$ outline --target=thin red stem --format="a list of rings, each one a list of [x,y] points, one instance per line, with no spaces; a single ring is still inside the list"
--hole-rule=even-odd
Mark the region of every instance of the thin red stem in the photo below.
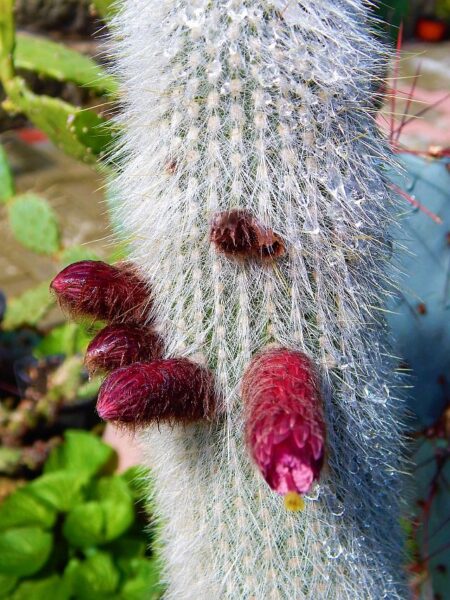
[[[442,219],[424,206],[418,201],[408,194],[403,190],[399,187],[394,184],[391,184],[392,189],[404,198],[412,205],[420,210],[425,214],[431,218],[436,224],[442,224]]]

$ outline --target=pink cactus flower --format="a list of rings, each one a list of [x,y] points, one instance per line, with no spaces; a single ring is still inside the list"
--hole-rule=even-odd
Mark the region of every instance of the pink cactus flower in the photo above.
[[[283,496],[290,492],[305,493],[309,491],[314,481],[318,479],[324,462],[325,444],[325,428],[322,405],[317,375],[309,358],[301,352],[279,348],[266,351],[254,358],[244,376],[242,391],[246,414],[246,437],[252,455],[263,476],[271,488]]]

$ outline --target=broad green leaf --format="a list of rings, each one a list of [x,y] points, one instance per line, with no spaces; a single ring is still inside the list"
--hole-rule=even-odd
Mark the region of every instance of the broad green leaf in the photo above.
[[[3,323],[3,328],[8,330],[15,329],[23,325],[36,325],[47,313],[54,305],[55,301],[50,293],[48,283],[44,282],[9,301]]]
[[[118,87],[116,80],[105,72],[103,68],[90,58],[61,44],[49,40],[49,39],[19,32],[16,37],[16,44],[14,56],[15,67],[35,72],[63,82],[72,82],[80,86],[89,88],[101,94],[117,95]]]
[[[133,522],[135,517],[133,499],[127,483],[117,476],[103,478],[98,481],[95,491],[95,496],[99,500],[104,512],[104,540],[110,541],[120,536],[130,527]]]
[[[93,3],[100,16],[105,19],[110,19],[116,12],[118,8],[118,4],[117,0],[93,0]]]
[[[83,260],[100,260],[100,256],[88,248],[84,246],[72,246],[63,250],[60,257],[60,267],[63,268],[75,262]]]
[[[149,493],[149,486],[150,476],[149,469],[141,465],[136,465],[129,468],[120,475],[120,476],[127,484],[135,500],[145,500]]]
[[[72,471],[76,473],[85,473],[91,477],[117,460],[115,451],[98,437],[88,432],[77,430],[66,430],[64,443],[55,448],[51,453],[44,467],[44,472],[47,473],[58,471],[62,469]]]
[[[73,576],[75,597],[80,600],[97,600],[109,598],[116,590],[119,584],[120,575],[113,562],[112,558],[108,553],[102,552],[98,552],[78,564],[76,571],[76,577]]]
[[[38,357],[42,357],[62,354],[66,356],[72,356],[79,353],[84,353],[92,337],[83,325],[68,322],[53,328],[40,342],[34,350],[34,355]]]
[[[140,535],[131,535],[127,533],[110,543],[107,548],[114,556],[120,567],[120,561],[124,560],[128,561],[135,558],[144,558],[148,545],[148,541],[143,531]]]
[[[69,600],[71,597],[71,592],[69,587],[63,579],[57,575],[53,575],[53,576],[43,579],[30,580],[22,582],[11,597],[11,600]]]
[[[4,203],[8,201],[14,194],[14,183],[12,175],[4,148],[0,144],[0,203]]]
[[[160,569],[157,561],[154,557],[153,559],[133,559],[128,562],[128,567],[126,571],[128,578],[121,590],[120,596],[125,600],[140,600],[143,598],[150,600],[155,600],[161,597],[164,590],[164,588],[160,581]]]
[[[64,536],[72,546],[79,548],[85,548],[98,545],[104,543],[105,539],[104,531],[105,529],[105,512],[102,506],[99,502],[92,501],[80,504],[73,509],[66,517],[63,527],[63,532]]]
[[[59,233],[57,217],[47,200],[30,192],[16,197],[12,203],[8,206],[9,222],[14,237],[25,247],[30,250],[39,254],[48,255],[54,254],[59,249]]]
[[[28,484],[27,489],[33,496],[52,507],[55,510],[59,512],[68,512],[81,502],[83,498],[82,491],[88,480],[88,476],[85,472],[77,473],[69,471],[60,471],[51,473],[44,474]]]
[[[52,535],[36,527],[13,528],[0,533],[0,573],[13,576],[24,577],[32,575],[40,570],[46,562],[50,554],[52,547]]]
[[[11,598],[11,593],[17,585],[18,579],[16,576],[0,574],[0,598]]]
[[[45,529],[52,527],[56,519],[56,511],[45,501],[33,496],[29,485],[15,491],[0,504],[0,531],[15,527],[39,526]]]

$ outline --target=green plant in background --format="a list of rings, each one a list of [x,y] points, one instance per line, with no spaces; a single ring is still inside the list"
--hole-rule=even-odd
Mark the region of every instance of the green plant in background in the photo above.
[[[82,246],[67,246],[63,243],[57,216],[53,209],[45,198],[34,193],[15,194],[13,177],[8,164],[6,154],[0,145],[0,203],[6,205],[8,222],[14,238],[27,249],[39,255],[44,255],[52,257],[56,265],[63,267],[74,260],[91,259],[97,259],[96,254]],[[22,295],[9,303],[3,324],[4,329],[12,329],[25,324],[36,325],[49,311],[54,306],[55,301],[48,291],[48,282],[45,282],[27,291]]]
[[[120,475],[112,475],[116,462],[115,451],[90,433],[68,430],[62,445],[53,450],[45,465],[43,475],[12,493],[0,506],[0,598],[44,600],[68,600],[72,598],[83,600],[117,599],[126,600],[157,599],[161,594],[157,559],[148,553],[142,507],[145,488],[140,485],[149,475],[141,468],[133,468]]]
[[[62,408],[79,405],[95,398],[100,382],[98,377],[89,381],[83,362],[82,356],[91,338],[91,324],[63,324],[46,331],[42,326],[42,321],[55,305],[55,300],[49,292],[49,281],[44,281],[15,298],[9,299],[2,324],[0,342],[4,347],[17,345],[17,331],[24,327],[33,327],[37,332],[33,342],[33,354],[27,365],[23,367],[26,384],[19,397],[5,399],[0,406],[0,473],[11,475],[22,471],[33,472],[39,469],[48,452],[57,441],[52,430]],[[16,194],[13,177],[4,150],[0,147],[0,203],[4,204],[10,229],[15,239],[25,248],[37,254],[51,257],[56,268],[84,258],[98,258],[94,253],[81,246],[66,246],[63,242],[57,215],[46,199],[33,193]]]
[[[16,35],[13,14],[13,0],[0,0],[0,82],[7,96],[2,107],[12,114],[20,113],[25,115],[34,125],[45,133],[55,145],[67,154],[87,163],[97,164],[98,158],[104,157],[112,140],[112,130],[109,121],[96,111],[75,106],[58,98],[35,94],[27,85],[23,77],[17,75],[17,68],[61,81],[71,82],[91,90],[110,101],[117,97],[117,87],[115,81],[93,60],[61,45],[36,36],[21,34]],[[97,3],[100,14],[106,15],[110,14],[110,2],[103,1]]]
[[[436,5],[436,16],[439,18],[443,20],[450,20],[450,0],[437,0]]]

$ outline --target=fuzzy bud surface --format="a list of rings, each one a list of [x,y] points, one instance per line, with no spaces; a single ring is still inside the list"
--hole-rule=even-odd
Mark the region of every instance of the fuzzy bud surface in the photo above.
[[[260,354],[252,362],[244,376],[242,394],[246,415],[246,431],[247,441],[254,459],[270,487],[278,493],[284,495],[290,492],[307,493],[310,489],[313,482],[318,479],[324,459],[325,433],[322,404],[317,377],[310,359],[302,353],[284,349],[273,349]]]

